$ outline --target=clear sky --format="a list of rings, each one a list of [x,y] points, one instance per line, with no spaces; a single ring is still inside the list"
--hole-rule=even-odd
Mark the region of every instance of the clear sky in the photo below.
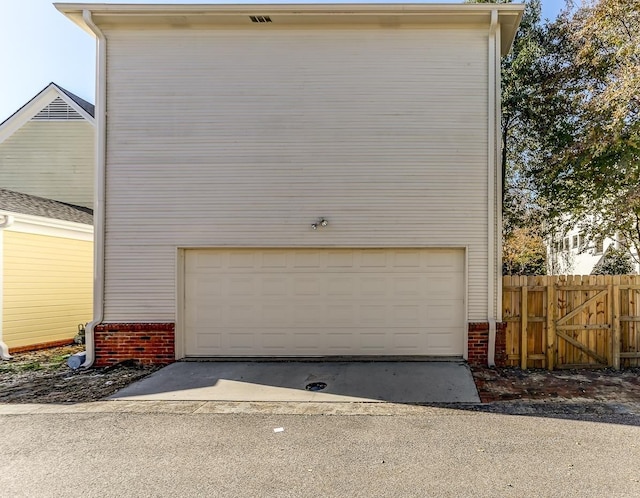
[[[49,83],[53,81],[68,90],[93,103],[95,83],[95,40],[56,10],[51,0],[0,0],[0,123],[34,96]],[[161,0],[104,0],[98,3],[272,3],[339,3],[340,0],[306,2],[302,0],[293,1],[281,0],[264,1],[256,0],[234,2],[230,0],[219,2],[214,1],[182,0],[165,1]],[[554,19],[564,6],[565,0],[542,0],[543,18]],[[462,3],[462,0],[434,0],[434,3]],[[415,3],[410,0],[402,0],[406,3]]]

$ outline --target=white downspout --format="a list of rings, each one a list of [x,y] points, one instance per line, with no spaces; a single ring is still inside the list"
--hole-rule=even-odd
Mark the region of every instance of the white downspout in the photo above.
[[[497,157],[497,131],[500,101],[497,90],[499,82],[499,74],[496,69],[499,58],[497,54],[497,40],[498,14],[497,10],[492,10],[489,32],[488,47],[488,117],[489,121],[488,132],[488,202],[487,206],[488,212],[488,287],[487,308],[489,328],[488,353],[488,366],[495,366],[495,361],[497,290],[498,284],[496,276],[497,272],[497,201],[496,197],[497,189]]]
[[[105,192],[106,136],[106,38],[93,21],[90,10],[83,10],[83,20],[96,36],[97,61],[96,68],[96,105],[95,110],[96,132],[94,191],[94,273],[93,306],[93,319],[87,326],[85,334],[86,346],[86,358],[81,367],[88,368],[92,366],[95,360],[94,328],[103,321],[104,311],[104,274]]]
[[[9,360],[13,358],[9,353],[9,349],[7,345],[3,340],[3,280],[3,261],[4,237],[3,233],[4,229],[9,227],[13,224],[14,220],[13,216],[7,215],[1,215],[0,218],[0,289],[0,359],[5,360]]]

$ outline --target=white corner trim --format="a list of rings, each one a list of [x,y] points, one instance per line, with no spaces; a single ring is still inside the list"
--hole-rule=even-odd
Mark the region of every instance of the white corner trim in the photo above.
[[[57,87],[54,83],[51,83],[34,97],[0,126],[0,143],[2,143],[33,118],[34,116],[58,97],[65,101],[71,107],[75,110],[85,119],[95,127],[95,119]]]
[[[496,265],[496,318],[497,322],[502,322],[502,268],[503,260],[502,256],[503,238],[503,182],[502,159],[501,120],[502,113],[501,106],[501,49],[502,33],[499,28],[495,34],[495,64],[494,66],[496,74],[495,95],[495,114],[496,118],[495,125],[495,154],[496,190],[495,217],[496,223],[495,244],[496,252],[495,257]]]
[[[0,360],[9,360],[12,358],[9,352],[8,346],[3,341],[3,290],[4,286],[3,279],[3,251],[4,247],[3,234],[4,229],[9,226],[11,222],[10,217],[6,217],[5,221],[6,225],[0,228]]]
[[[72,239],[76,240],[93,241],[93,226],[86,224],[37,216],[23,214],[0,210],[0,216],[8,216],[13,218],[13,224],[3,229],[7,231]]]

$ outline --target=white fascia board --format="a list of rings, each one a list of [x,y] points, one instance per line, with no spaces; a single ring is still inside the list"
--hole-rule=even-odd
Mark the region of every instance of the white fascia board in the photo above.
[[[33,118],[34,116],[58,97],[65,101],[71,107],[75,110],[85,119],[95,127],[95,122],[94,118],[75,102],[71,99],[53,83],[51,83],[5,121],[0,127],[0,143],[3,142]]]
[[[91,12],[92,22],[101,27],[128,26],[131,30],[149,23],[168,27],[218,25],[237,26],[252,26],[249,16],[258,14],[273,17],[274,26],[321,24],[355,24],[392,25],[407,23],[411,25],[449,23],[489,24],[492,11],[497,11],[502,35],[502,56],[508,53],[520,23],[524,9],[524,4],[394,4],[388,3],[330,4],[133,4],[53,3],[56,8],[84,30],[95,36],[85,21],[83,11]]]
[[[0,210],[0,215],[6,215],[11,216],[14,220],[12,224],[3,230],[16,232],[65,238],[87,241],[93,241],[93,226],[81,223],[74,222],[12,212],[4,210]]]

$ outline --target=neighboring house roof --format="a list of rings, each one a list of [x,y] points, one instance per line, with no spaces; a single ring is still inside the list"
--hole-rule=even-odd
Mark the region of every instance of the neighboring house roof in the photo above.
[[[86,111],[91,117],[95,117],[95,106],[89,102],[81,98],[62,87],[52,82],[51,85],[53,85],[66,94],[70,98]]]
[[[44,198],[0,188],[0,211],[4,211],[19,214],[44,217],[54,219],[80,223],[89,225],[93,225],[93,210],[82,206],[78,206]]]
[[[4,141],[23,125],[32,119],[38,119],[40,113],[50,105],[53,105],[57,101],[65,107],[68,106],[73,111],[76,118],[80,119],[84,118],[92,124],[95,124],[94,117],[95,113],[95,109],[94,105],[72,93],[52,81],[36,95],[20,108],[0,124],[0,144]]]

